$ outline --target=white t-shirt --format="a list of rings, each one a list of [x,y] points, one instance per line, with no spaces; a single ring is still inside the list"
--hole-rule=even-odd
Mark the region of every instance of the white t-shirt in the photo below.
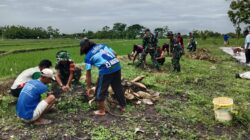
[[[32,80],[32,75],[36,72],[40,72],[40,71],[39,67],[32,67],[34,68],[30,68],[25,70],[20,74],[18,76],[11,87],[11,89],[16,89],[20,84],[28,82],[30,80]]]
[[[250,49],[250,45],[249,44],[248,48],[246,48],[248,43],[250,43],[250,33],[246,36],[245,41],[245,47],[246,49]]]

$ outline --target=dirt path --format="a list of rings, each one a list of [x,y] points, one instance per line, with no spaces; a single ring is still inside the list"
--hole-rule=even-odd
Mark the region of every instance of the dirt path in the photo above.
[[[246,63],[245,53],[244,52],[240,52],[240,53],[236,55],[234,54],[232,48],[234,47],[223,47],[219,48],[221,49],[226,53],[230,55],[234,58],[239,62],[242,64],[247,65],[245,66],[250,66],[250,64],[246,64],[245,61]]]

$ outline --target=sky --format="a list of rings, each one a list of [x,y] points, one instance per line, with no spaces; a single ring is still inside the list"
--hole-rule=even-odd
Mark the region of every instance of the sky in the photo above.
[[[20,25],[32,27],[41,27],[46,28],[48,25],[59,29],[61,33],[69,33],[82,32],[83,29],[95,31],[100,30],[106,25],[112,27],[114,23],[120,22],[128,25],[139,24],[151,29],[159,27],[168,26],[170,30],[176,32],[187,33],[193,30],[209,30],[216,31],[221,33],[234,32],[234,28],[227,15],[227,10],[228,12],[230,2],[225,0],[0,0],[0,26],[9,25]]]

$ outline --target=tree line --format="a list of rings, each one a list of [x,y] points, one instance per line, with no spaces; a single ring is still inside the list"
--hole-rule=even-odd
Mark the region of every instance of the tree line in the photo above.
[[[49,26],[45,29],[41,27],[26,27],[19,25],[15,25],[0,27],[0,34],[2,38],[11,39],[38,39],[59,38],[80,38],[87,37],[91,39],[133,39],[142,38],[144,34],[145,26],[139,24],[135,24],[128,26],[127,24],[123,23],[114,23],[112,28],[108,26],[104,26],[102,29],[95,32],[90,30],[83,29],[81,32],[77,33],[70,34],[60,33],[60,30],[51,26]],[[196,38],[200,38],[205,39],[209,37],[220,37],[224,34],[217,32],[206,30],[193,30],[192,32]],[[167,34],[170,30],[168,26],[162,26],[164,27],[159,27],[155,28],[153,32],[157,32],[158,34],[158,38],[166,38]],[[233,38],[237,37],[237,34],[233,33],[228,33],[229,36]],[[185,39],[188,35],[182,35]]]
[[[104,26],[101,30],[95,32],[93,31],[83,29],[82,32],[70,34],[60,33],[59,29],[49,26],[45,29],[41,27],[33,27],[35,28],[20,26],[22,25],[9,25],[0,27],[0,34],[2,38],[13,39],[35,39],[58,38],[78,38],[85,37],[99,39],[134,39],[143,37],[143,31],[147,28],[142,25],[138,24],[134,24],[129,26],[123,23],[114,23],[112,28],[108,26]],[[228,13],[228,15],[235,28],[235,33],[228,33],[230,37],[234,38],[237,37],[242,37],[242,25],[246,25],[246,29],[250,30],[250,0],[232,0],[230,6]],[[198,38],[206,39],[208,37],[218,37],[223,35],[220,33],[207,30],[199,31],[201,30],[194,30],[194,36]],[[162,27],[158,27],[153,31],[158,32],[158,38],[162,38],[166,37],[167,33],[169,30],[168,26],[164,26]],[[186,37],[186,35],[183,36]]]
[[[0,33],[2,38],[13,39],[43,39],[53,37],[60,37],[60,34],[59,29],[55,28],[51,27],[53,26],[48,26],[47,29],[45,29],[41,27],[33,27],[35,28],[20,26],[22,25],[6,25],[8,26],[0,27]]]

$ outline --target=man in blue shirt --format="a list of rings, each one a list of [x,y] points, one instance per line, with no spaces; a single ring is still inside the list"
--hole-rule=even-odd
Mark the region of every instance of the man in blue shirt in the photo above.
[[[225,33],[223,37],[224,41],[224,46],[230,45],[229,44],[229,36],[226,34]]]
[[[119,103],[121,111],[125,111],[125,108],[126,104],[124,94],[121,83],[121,68],[119,60],[116,58],[116,54],[115,53],[111,48],[106,45],[102,44],[97,44],[93,42],[88,39],[84,39],[80,41],[80,53],[81,55],[86,54],[85,59],[86,66],[85,67],[86,71],[87,93],[88,94],[89,94],[91,87],[91,70],[92,66],[96,66],[99,70],[99,75],[95,93],[96,93],[96,101],[98,102],[99,110],[93,112],[96,115],[102,116],[105,115],[105,109],[104,102],[107,95],[108,97],[108,88],[110,84],[114,92],[114,97]]]
[[[55,99],[55,95],[48,95],[46,99],[41,101],[41,94],[42,94],[48,90],[48,88],[47,84],[51,83],[52,78],[54,81],[55,79],[53,75],[53,71],[50,69],[46,68],[41,71],[41,77],[37,80],[30,80],[30,81],[26,83],[21,92],[16,106],[16,113],[18,117],[27,122],[30,122],[38,125],[41,124],[48,124],[52,121],[41,118],[41,115],[53,105]]]

